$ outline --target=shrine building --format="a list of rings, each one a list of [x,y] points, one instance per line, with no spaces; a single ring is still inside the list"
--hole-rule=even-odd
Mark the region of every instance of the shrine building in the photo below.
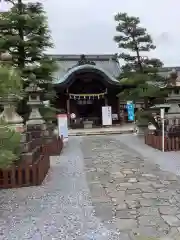
[[[112,124],[118,124],[127,123],[128,121],[126,105],[126,101],[117,97],[117,94],[122,91],[122,87],[117,79],[121,72],[117,54],[86,55],[66,55],[51,55],[52,58],[56,60],[59,66],[58,72],[55,74],[54,81],[54,86],[58,97],[55,104],[56,108],[60,109],[65,113],[67,113],[69,126],[79,128],[83,127],[83,123],[86,121],[91,121],[94,127],[102,125],[102,106],[111,106],[112,112]],[[161,68],[159,73],[164,77],[167,77],[169,73],[174,69],[180,74],[180,67]],[[143,107],[143,101],[135,102],[135,111],[139,108]]]
[[[63,110],[68,116],[68,122],[71,127],[83,127],[83,121],[91,121],[93,126],[102,126],[102,106],[111,106],[112,114],[112,124],[118,124],[122,121],[121,116],[121,112],[119,100],[117,94],[122,90],[117,79],[120,73],[120,67],[117,55],[112,55],[51,55],[57,62],[59,66],[59,69],[55,76],[54,81],[55,87],[58,97],[56,104],[56,108]]]

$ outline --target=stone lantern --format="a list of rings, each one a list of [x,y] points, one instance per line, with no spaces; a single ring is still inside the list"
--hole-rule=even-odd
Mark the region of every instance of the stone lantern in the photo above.
[[[17,96],[14,95],[9,92],[8,95],[0,98],[0,103],[4,106],[4,110],[3,111],[0,115],[0,118],[6,122],[8,124],[14,128],[19,131],[23,131],[24,127],[23,122],[23,118],[16,112]],[[7,65],[11,63],[12,57],[9,53],[2,53],[1,56],[1,61],[2,63]],[[14,70],[12,66],[9,70],[11,72],[8,74],[13,74]]]
[[[36,78],[36,77],[33,73],[30,78],[31,81],[32,79],[32,82],[25,90],[29,97],[29,99],[27,104],[30,105],[31,109],[31,113],[30,113],[28,121],[27,120],[26,125],[41,125],[45,123],[45,122],[41,115],[39,111],[39,107],[43,104],[42,103],[40,99],[40,95],[43,91],[44,90],[39,87],[38,87],[36,83],[33,83]]]
[[[28,103],[27,103],[31,108],[31,112],[29,116],[29,118],[26,123],[27,131],[32,133],[31,134],[32,138],[36,139],[37,143],[35,144],[39,145],[41,144],[48,139],[49,135],[49,133],[46,126],[45,121],[42,116],[39,110],[39,107],[43,104],[41,100],[40,101],[40,96],[43,91],[44,90],[39,87],[38,87],[34,80],[36,79],[36,75],[32,74],[30,79],[32,82],[25,90],[29,97]]]
[[[169,74],[168,85],[165,87],[169,90],[169,94],[166,100],[169,105],[170,106],[167,115],[166,113],[166,117],[169,121],[169,123],[170,125],[176,123],[177,125],[180,119],[180,110],[179,106],[180,96],[180,79],[179,79],[177,71],[174,68]]]
[[[11,62],[12,58],[11,54],[7,52],[3,53],[1,53],[0,57],[2,62],[7,62],[5,63],[10,62]]]
[[[3,98],[0,102],[4,107],[4,109],[2,113],[0,114],[0,118],[6,122],[8,124],[14,128],[18,131],[22,132],[24,128],[23,119],[16,111],[17,98],[10,94],[5,98]]]

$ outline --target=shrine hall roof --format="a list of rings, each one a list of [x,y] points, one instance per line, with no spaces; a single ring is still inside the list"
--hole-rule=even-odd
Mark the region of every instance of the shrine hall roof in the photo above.
[[[161,76],[166,78],[166,76],[167,78],[169,74],[172,70],[176,70],[176,71],[179,77],[180,75],[180,67],[176,66],[174,67],[164,67],[161,69],[160,69],[159,73]]]
[[[100,71],[104,73],[110,80],[111,81],[115,83],[119,82],[119,81],[115,79],[120,75],[120,65],[116,54],[112,54],[88,55],[70,55],[65,54],[63,55],[50,55],[53,59],[58,60],[57,61],[59,68],[58,72],[56,72],[54,77],[55,79],[55,84],[60,84],[64,82],[65,82],[69,75],[78,70],[84,68],[88,69],[89,68],[95,69]],[[78,65],[78,63],[82,57],[83,56],[86,60],[88,62],[82,65]]]

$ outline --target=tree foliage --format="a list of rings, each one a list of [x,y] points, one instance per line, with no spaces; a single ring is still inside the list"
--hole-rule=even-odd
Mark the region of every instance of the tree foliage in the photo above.
[[[21,134],[10,128],[3,120],[4,119],[0,119],[0,168],[6,168],[12,165],[15,161],[19,160],[20,152],[20,144]],[[22,79],[18,71],[14,69],[8,65],[2,65],[1,63],[0,70],[0,100],[3,101],[7,101],[8,96],[9,97],[13,97],[14,101],[16,99],[18,99],[21,97],[22,89]]]
[[[11,95],[18,99],[21,98],[22,90],[22,86],[23,86],[21,77],[19,71],[7,65],[1,65],[0,68],[0,97],[1,99],[6,98]]]
[[[26,3],[21,0],[6,0],[11,3],[11,7],[9,11],[0,13],[0,52],[8,51],[12,56],[12,65],[20,69],[22,76],[26,81],[24,81],[24,88],[29,84],[29,77],[32,73],[36,75],[36,79],[35,80],[38,86],[45,88],[48,92],[52,92],[52,85],[53,73],[57,68],[56,64],[50,57],[45,54],[45,50],[53,47],[50,34],[48,27],[47,18],[44,10],[42,4],[38,2],[34,3]]]
[[[24,0],[6,0],[6,2],[9,2],[11,7],[10,7],[9,11],[0,13],[0,53],[5,52],[9,52],[12,56],[12,66],[19,69],[21,73],[21,77],[24,79],[23,84],[23,90],[32,82],[36,83],[37,85],[45,90],[42,96],[42,100],[50,99],[49,100],[56,98],[56,94],[53,87],[53,76],[55,71],[57,71],[57,66],[54,60],[49,57],[45,52],[48,49],[53,47],[53,46],[47,20],[46,14],[41,3],[37,2],[28,2],[28,3]],[[27,98],[24,98],[19,104],[17,110],[19,114],[23,116],[24,120],[26,120],[29,114],[30,109],[27,105]],[[35,78],[30,76],[34,76],[35,74]]]
[[[118,95],[124,98],[124,99],[137,101],[141,99],[144,100],[145,105],[147,108],[152,99],[160,96],[164,96],[166,93],[159,88],[157,82],[164,80],[158,75],[159,68],[161,68],[163,64],[159,59],[147,57],[148,53],[156,48],[154,44],[150,35],[145,28],[141,27],[140,20],[138,17],[128,16],[127,13],[119,13],[115,16],[115,20],[117,24],[116,28],[117,34],[114,39],[118,46],[121,51],[119,58],[124,61],[124,65],[122,67],[122,73],[120,77],[120,83],[125,86],[124,90]]]

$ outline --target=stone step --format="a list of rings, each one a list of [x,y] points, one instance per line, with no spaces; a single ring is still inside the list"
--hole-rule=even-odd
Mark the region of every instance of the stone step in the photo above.
[[[111,131],[113,130],[107,131],[109,130],[103,131],[104,130],[100,131],[84,131],[72,132],[70,131],[68,135],[71,136],[83,136],[98,135],[104,135],[119,134],[128,134],[133,133],[133,129],[125,130],[116,130],[118,129],[115,130]]]

